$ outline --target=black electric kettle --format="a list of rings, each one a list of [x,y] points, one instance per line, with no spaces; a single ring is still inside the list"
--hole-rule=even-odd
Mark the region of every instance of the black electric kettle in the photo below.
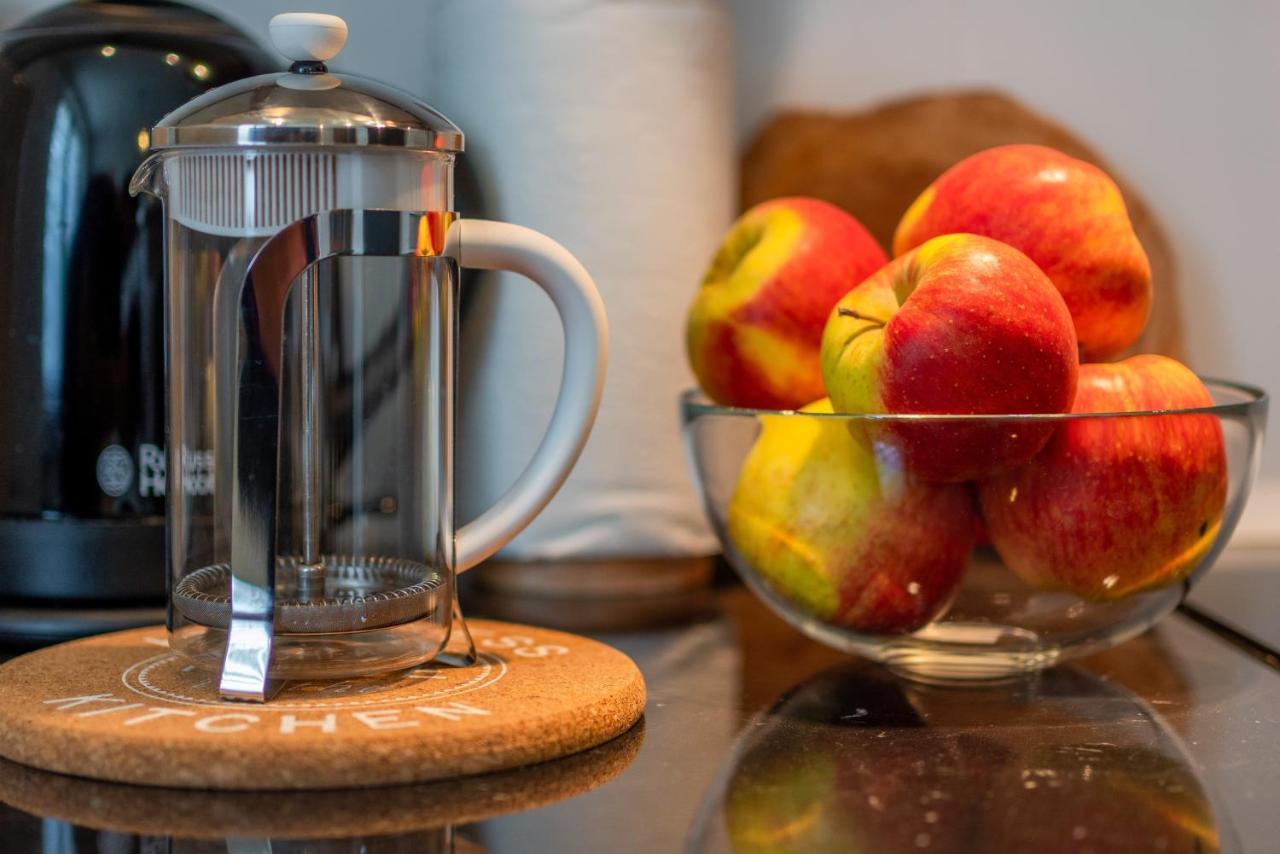
[[[43,12],[0,36],[0,365],[0,641],[43,642],[155,619],[164,594],[163,244],[161,207],[154,199],[129,197],[128,181],[149,149],[148,129],[171,109],[216,86],[275,67],[264,52],[238,30],[203,12],[169,2],[78,2]],[[182,462],[196,485],[207,461],[195,452]]]

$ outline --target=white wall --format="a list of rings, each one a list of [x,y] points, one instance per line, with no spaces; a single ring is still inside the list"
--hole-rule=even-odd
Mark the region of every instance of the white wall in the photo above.
[[[1274,260],[1280,236],[1280,6],[1264,0],[1230,2],[1099,0],[1028,4],[1010,0],[733,0],[737,30],[739,140],[784,104],[844,109],[926,89],[975,85],[998,86],[1083,133],[1160,213],[1177,252],[1191,365],[1199,371],[1280,389],[1280,265]],[[272,13],[305,7],[340,14],[352,23],[351,42],[336,66],[424,92],[430,65],[425,47],[433,3],[385,0],[323,0],[299,5],[271,0],[225,0],[200,3],[261,36]],[[1250,526],[1267,525],[1280,532],[1280,448],[1266,453],[1263,475],[1272,482],[1259,491]],[[9,25],[35,10],[53,5],[49,0],[0,0],[0,27]]]
[[[427,78],[428,58],[425,36],[429,23],[430,4],[426,2],[403,2],[399,0],[308,0],[289,2],[278,0],[184,0],[192,5],[211,11],[255,37],[270,49],[266,27],[271,17],[281,12],[298,11],[323,12],[342,16],[350,25],[349,39],[341,54],[332,64],[334,69],[380,79],[422,94]]]

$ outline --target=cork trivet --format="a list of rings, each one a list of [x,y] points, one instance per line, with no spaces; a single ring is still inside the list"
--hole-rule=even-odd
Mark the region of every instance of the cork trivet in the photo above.
[[[107,783],[51,773],[0,759],[0,801],[30,814],[111,832],[203,839],[266,837],[309,839],[400,834],[474,822],[544,806],[588,792],[612,780],[632,763],[644,739],[643,722],[611,741],[571,756],[517,769],[436,782],[374,788],[263,792],[231,791],[216,792]]]
[[[603,644],[564,632],[476,619],[468,624],[479,652],[478,664],[464,668],[429,666],[387,676],[337,682],[290,682],[266,705],[218,701],[214,677],[168,651],[163,628],[144,628],[76,641],[25,655],[0,667],[0,756],[45,770],[117,782],[199,789],[321,789],[431,781],[536,763],[596,746],[628,730],[642,714],[645,698],[644,679],[630,658]]]

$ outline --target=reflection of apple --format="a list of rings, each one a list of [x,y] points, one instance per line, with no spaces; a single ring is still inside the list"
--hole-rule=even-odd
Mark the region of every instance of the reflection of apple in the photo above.
[[[825,673],[795,688],[747,726],[704,824],[693,829],[691,850],[722,850],[724,846],[709,844],[723,829],[734,852],[949,852],[1218,851],[1220,842],[1211,805],[1187,757],[1163,723],[1138,699],[1118,685],[1075,668],[1046,670],[1037,681],[975,687],[915,685],[897,680],[875,665],[857,662]]]
[[[1010,762],[1011,750],[978,733],[951,733],[920,726],[904,731],[894,728],[878,731],[874,726],[802,727],[791,738],[774,731],[769,740],[756,744],[740,758],[725,795],[724,822],[736,854],[763,854],[767,852],[889,852],[926,850],[940,854],[964,854],[974,851],[975,834],[986,792],[975,778],[996,774]],[[970,784],[956,788],[957,779]]]
[[[1036,680],[977,686],[928,686],[902,681],[868,662],[851,662],[798,685],[746,726],[703,825],[694,827],[692,850],[723,850],[707,843],[722,830],[740,854],[768,851],[956,851],[1028,851],[1035,854],[1062,851],[1217,851],[1220,843],[1210,802],[1179,744],[1147,705],[1119,685],[1070,666],[1044,671]],[[1147,666],[1167,666],[1161,656],[1148,656]]]
[[[796,415],[761,416],[762,434],[744,461],[728,512],[729,537],[740,556],[782,595],[820,619],[868,633],[912,632],[930,621],[946,606],[961,578],[974,535],[972,500],[966,486],[918,482],[905,475],[891,455],[878,458],[871,447],[851,436],[844,420]],[[804,408],[807,413],[830,413],[830,401],[823,400]]]
[[[687,322],[688,358],[703,390],[720,404],[771,409],[793,409],[824,395],[819,364],[819,345],[828,313],[840,297],[887,261],[884,251],[857,220],[839,208],[814,198],[781,198],[752,207],[734,224],[706,273]]]
[[[1104,741],[1039,746],[1028,753],[1020,764],[986,781],[993,798],[980,835],[990,850],[1032,852],[1120,851],[1219,852],[1220,841],[1211,806],[1202,786],[1184,758],[1142,745],[1117,745]]]
[[[759,746],[745,755],[737,768],[725,797],[725,818],[736,854],[763,854],[767,852],[834,851],[847,841],[852,831],[838,807],[838,761],[836,756],[820,751],[790,749],[795,746],[780,740]]]
[[[1226,495],[1226,461],[1221,427],[1213,415],[1170,415],[1084,419],[1064,423],[1040,456],[1020,469],[983,481],[978,490],[990,538],[1004,561],[1025,580],[1041,586],[1065,589],[1087,598],[1108,599],[1180,580],[1196,566],[1218,533]],[[1127,412],[1212,406],[1212,398],[1196,376],[1181,364],[1164,356],[1143,355],[1119,363],[1082,365],[1073,412]]]
[[[734,851],[743,854],[770,852],[887,852],[927,850],[939,854],[957,854],[979,850],[975,835],[987,789],[974,783],[998,776],[1014,759],[1012,750],[984,733],[932,727],[912,705],[901,683],[879,669],[858,665],[818,677],[784,698],[760,725],[743,729],[747,745],[737,758],[723,796],[723,821]]]
[[[1152,297],[1150,264],[1132,228],[1120,191],[1112,179],[1096,167],[1041,145],[1007,145],[977,153],[947,170],[912,204],[898,226],[894,241],[895,254],[902,254],[938,235],[960,232],[980,234],[1008,243],[1026,254],[1043,269],[1061,293],[1072,316],[1083,357],[1099,360],[1117,355],[1136,340],[1146,323]]]
[[[1068,411],[1074,394],[1078,364],[1075,334],[1063,300],[1043,273],[1025,256],[1001,242],[972,235],[950,235],[934,239],[888,265],[844,296],[832,312],[823,336],[822,365],[826,388],[837,411],[855,413],[921,413],[968,414],[1053,413]],[[1051,425],[966,424],[962,422],[899,424],[891,429],[912,472],[927,479],[954,481],[973,479],[1028,460],[1048,441]]]

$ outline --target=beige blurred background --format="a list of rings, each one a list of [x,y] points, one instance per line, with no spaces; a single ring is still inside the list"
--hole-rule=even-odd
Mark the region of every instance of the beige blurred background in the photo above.
[[[1193,369],[1280,389],[1280,295],[1275,248],[1280,217],[1280,53],[1280,4],[1251,0],[1214,4],[1181,0],[1152,4],[1087,0],[1050,4],[1023,4],[1001,0],[944,3],[927,0],[729,0],[735,32],[737,143],[741,149],[776,112],[792,108],[845,111],[939,89],[999,89],[1073,131],[1105,158],[1157,214],[1177,263],[1183,350]],[[272,13],[305,9],[332,12],[348,18],[354,34],[338,65],[429,96],[432,61],[425,38],[441,5],[464,0],[320,0],[304,4],[262,0],[199,2],[261,37]],[[1273,447],[1264,457],[1263,476],[1237,538],[1238,544],[1280,543],[1280,451]],[[0,0],[0,27],[54,4],[45,0]]]

